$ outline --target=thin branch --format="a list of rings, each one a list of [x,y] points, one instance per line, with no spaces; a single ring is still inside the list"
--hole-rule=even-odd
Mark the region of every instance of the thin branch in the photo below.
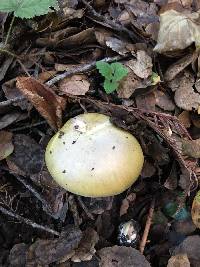
[[[50,86],[67,77],[74,75],[74,74],[86,72],[92,70],[96,65],[96,61],[92,61],[91,63],[79,65],[78,67],[75,67],[71,69],[70,70],[56,76],[47,82],[46,81],[45,85]],[[21,96],[12,99],[0,102],[0,108],[3,107],[5,107],[18,102],[25,100],[26,98],[25,96]],[[126,57],[118,56],[114,56],[116,57],[111,57],[105,58],[101,61],[107,62],[111,62],[118,61],[125,58]],[[1,48],[0,50],[1,52]]]
[[[152,199],[148,215],[144,231],[141,242],[140,243],[140,247],[139,249],[142,254],[143,254],[144,250],[147,240],[148,236],[152,221],[154,211],[155,203],[155,197],[152,198],[154,199]]]
[[[84,64],[80,65],[77,67],[71,68],[70,70],[56,76],[44,84],[48,85],[46,86],[51,86],[61,80],[65,78],[75,74],[89,71],[96,67],[96,61],[93,61],[87,64]],[[101,61],[105,62],[109,62],[118,61],[124,58],[121,56],[114,56],[116,57],[111,57],[105,58]]]
[[[4,214],[9,216],[21,222],[31,226],[31,227],[47,232],[57,236],[60,236],[60,233],[52,229],[47,226],[43,226],[36,223],[29,219],[23,217],[6,209],[1,206],[0,207],[0,211]]]

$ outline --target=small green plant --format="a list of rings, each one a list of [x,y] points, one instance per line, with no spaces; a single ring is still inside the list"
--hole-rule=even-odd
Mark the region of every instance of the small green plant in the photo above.
[[[105,78],[103,86],[107,94],[109,94],[116,90],[117,89],[119,85],[119,81],[121,81],[126,75],[127,77],[128,71],[126,67],[124,67],[121,63],[115,62],[117,63],[112,63],[110,64],[102,61],[98,61],[97,63],[96,61],[96,67],[99,71],[101,75]]]

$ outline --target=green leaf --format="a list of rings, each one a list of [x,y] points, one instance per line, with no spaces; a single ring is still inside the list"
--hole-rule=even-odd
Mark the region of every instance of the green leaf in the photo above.
[[[98,61],[97,63],[96,61],[96,67],[99,71],[101,75],[105,78],[104,84],[104,88],[106,92],[106,93],[110,94],[111,93],[117,89],[119,85],[118,82],[124,78],[128,73],[128,70],[122,64],[117,62],[115,63],[110,64],[102,61]]]
[[[113,81],[118,81],[122,80],[126,75],[127,77],[128,72],[127,68],[125,68],[121,63],[115,62],[117,63],[113,63],[112,62],[111,67],[113,71]]]
[[[22,18],[33,18],[34,16],[38,16],[46,14],[50,11],[49,7],[57,8],[58,6],[57,0],[0,0],[0,11],[5,12],[14,12],[14,16]]]
[[[110,64],[107,63],[102,61],[98,61],[97,63],[96,61],[96,67],[99,71],[100,74],[107,79],[111,80],[112,78],[112,69],[110,65]]]
[[[115,91],[118,87],[118,83],[116,82],[111,81],[107,79],[105,79],[104,84],[104,88],[107,94],[109,94]]]

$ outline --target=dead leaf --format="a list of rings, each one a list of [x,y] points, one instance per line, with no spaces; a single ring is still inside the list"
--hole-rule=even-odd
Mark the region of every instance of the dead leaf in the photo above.
[[[73,95],[85,95],[88,90],[89,90],[90,84],[86,75],[73,75],[73,76],[65,78],[59,83],[59,90],[66,94]]]
[[[178,254],[174,256],[170,256],[172,257],[169,259],[167,267],[190,267],[190,263],[188,258],[187,255],[188,254]]]
[[[189,111],[182,111],[184,112],[180,112],[182,113],[178,115],[178,118],[180,121],[185,127],[185,128],[189,128],[191,126],[191,122],[190,115]]]
[[[156,101],[155,96],[153,92],[148,92],[145,94],[138,94],[135,98],[136,102],[136,106],[139,108],[151,111],[155,111],[156,109],[155,104],[156,106]]]
[[[17,111],[13,111],[13,112],[8,113],[0,118],[0,130],[3,129],[8,126],[14,123],[15,122],[19,122],[19,121],[27,119],[28,115],[29,114],[22,113]]]
[[[14,148],[13,144],[12,143],[12,133],[10,132],[4,131],[0,131],[0,160],[2,160],[6,158],[13,152]]]
[[[120,216],[122,216],[127,213],[128,209],[131,203],[132,204],[134,201],[135,203],[136,195],[135,193],[133,193],[129,194],[125,199],[123,199],[120,209]]]
[[[63,111],[65,107],[66,101],[65,99],[56,95],[53,90],[31,77],[18,77],[17,80],[17,84],[16,82],[17,87],[29,100],[39,112],[47,121],[51,127],[55,130],[56,130],[61,127],[62,121],[62,111]]]
[[[140,79],[134,72],[130,70],[127,76],[121,81],[120,80],[120,85],[118,90],[117,91],[118,97],[121,98],[125,98],[127,99],[131,97],[134,92],[138,89],[142,88],[146,88],[147,86],[151,85],[151,83],[150,79],[144,80]]]
[[[182,148],[183,154],[184,154],[191,157],[196,158],[200,158],[200,139],[192,140],[186,140],[182,139]]]
[[[49,239],[39,239],[33,243],[30,247],[24,246],[24,244],[18,244],[14,246],[10,252],[9,258],[11,262],[25,262],[27,266],[46,266],[53,263],[58,262],[63,262],[72,257],[74,253],[75,248],[77,248],[82,236],[82,234],[80,230],[74,227],[68,227],[67,231],[61,233],[61,235],[59,238]]]
[[[195,54],[188,54],[179,60],[174,63],[175,64],[170,65],[166,72],[165,71],[164,77],[165,81],[170,81],[172,80],[182,71],[189,65],[197,58],[197,55]]]
[[[157,53],[162,53],[184,49],[189,46],[194,42],[196,46],[200,45],[200,38],[199,40],[200,31],[199,22],[200,14],[196,12],[197,13],[185,14],[181,13],[174,10],[168,10],[160,15],[160,27],[158,35],[157,45],[154,47],[154,51],[159,52]]]
[[[16,88],[16,80],[15,78],[6,82],[2,85],[2,88],[7,99],[14,99],[14,98],[23,96],[23,95],[20,91],[20,90]],[[16,103],[11,104],[14,106],[19,106],[22,110],[26,110],[30,111],[32,108],[32,104],[26,99],[21,100],[23,101],[19,101]]]
[[[135,47],[133,44],[126,42],[117,38],[111,37],[107,37],[105,42],[107,47],[111,48],[112,50],[116,52],[120,55],[124,56],[128,53],[132,51],[134,51]]]
[[[168,81],[168,86],[173,90],[171,91],[175,91],[175,94],[174,99],[177,106],[185,110],[191,111],[192,109],[198,110],[198,109],[200,105],[200,94],[195,92],[193,88],[194,82],[194,78],[192,74],[188,71],[184,71],[177,75],[176,78],[169,82]]]
[[[153,93],[154,93],[156,102],[155,101],[156,106],[157,106],[166,111],[173,111],[175,109],[175,105],[172,101],[170,96],[168,95],[166,91],[156,90],[154,90]]]
[[[140,267],[150,267],[149,263],[143,255],[137,250],[131,247],[119,246],[114,246],[112,247],[106,247],[98,251],[98,255],[100,258],[100,267],[120,267],[122,266],[131,267],[135,266]]]
[[[180,254],[187,254],[189,261],[192,263],[193,260],[196,261],[197,265],[191,265],[194,266],[199,266],[200,262],[200,253],[199,255],[200,247],[200,239],[199,235],[192,235],[194,236],[189,236],[186,238],[185,238],[183,242],[174,249],[173,254],[173,255]]]
[[[44,161],[44,152],[40,145],[34,140],[27,136],[23,134],[18,134],[14,136],[13,140],[14,148],[14,152],[10,155],[8,159],[15,164],[24,172],[29,175],[33,174],[38,173],[41,171]]]
[[[90,261],[95,253],[96,252],[95,248],[94,248],[99,239],[97,232],[92,228],[88,228],[83,232],[83,236],[79,244],[79,247],[76,249],[75,254],[71,259],[74,262]]]
[[[192,220],[196,227],[199,228],[200,228],[200,191],[197,191],[196,195],[193,200],[191,212]]]
[[[152,59],[146,52],[142,50],[138,50],[137,53],[137,59],[135,60],[129,60],[126,64],[137,76],[143,79],[145,79],[149,77],[152,73],[152,69],[153,65],[152,63]]]

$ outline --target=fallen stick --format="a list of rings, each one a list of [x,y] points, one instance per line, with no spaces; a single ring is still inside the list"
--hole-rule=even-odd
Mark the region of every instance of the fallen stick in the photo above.
[[[139,249],[142,254],[143,254],[144,250],[147,240],[147,239],[151,225],[154,211],[155,203],[155,197],[152,198],[154,199],[152,199],[148,215],[144,231],[143,235],[141,240]]]

